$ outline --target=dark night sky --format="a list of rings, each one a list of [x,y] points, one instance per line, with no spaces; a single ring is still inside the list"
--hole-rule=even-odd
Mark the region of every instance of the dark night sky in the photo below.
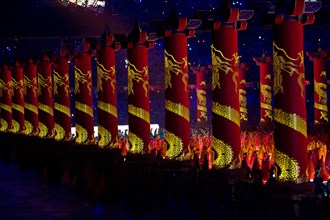
[[[61,0],[11,0],[2,2],[0,14],[2,30],[1,29],[0,37],[25,36],[31,37],[44,36],[74,36],[83,34],[92,35],[98,35],[107,23],[115,33],[129,32],[134,22],[138,20],[143,24],[148,24],[149,19],[154,18],[165,18],[175,6],[180,16],[194,17],[196,9],[213,10],[219,7],[225,1],[221,0],[195,1],[196,0],[161,0],[157,1],[153,0],[107,0],[107,7],[102,15],[96,15],[90,11],[78,10],[82,8],[69,9],[62,6],[57,2]],[[320,11],[316,13],[317,17],[314,26],[330,27],[330,22],[329,16],[330,8],[330,1],[322,1],[323,5]],[[249,27],[262,28],[260,17],[256,12],[254,16],[249,23]],[[255,1],[240,0],[242,1],[232,1],[242,3],[239,7],[243,9],[253,9]],[[279,2],[273,0],[274,3]]]

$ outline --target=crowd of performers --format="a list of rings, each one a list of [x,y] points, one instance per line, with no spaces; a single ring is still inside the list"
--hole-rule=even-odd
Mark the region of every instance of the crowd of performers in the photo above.
[[[239,161],[233,161],[232,166],[247,168],[249,177],[258,178],[264,184],[270,179],[280,172],[279,168],[276,166],[274,158],[274,143],[273,132],[255,131],[245,131],[241,133],[241,148],[239,157]],[[327,182],[330,178],[330,168],[326,164],[330,162],[326,160],[328,151],[327,149],[328,137],[327,133],[314,135],[309,136],[307,153],[308,157],[308,167],[306,171],[306,175],[312,183],[316,177],[320,179],[321,178],[323,182]],[[212,147],[212,137],[210,129],[202,129],[198,130],[192,129],[191,134],[190,143],[187,152],[183,152],[184,158],[187,159],[194,160],[196,169],[212,169],[214,154]],[[165,129],[155,129],[154,131],[150,131],[151,139],[151,143],[148,150],[148,153],[159,159],[166,159],[167,144],[165,140]],[[130,148],[128,138],[128,130],[118,132],[119,147],[123,156],[126,156]]]
[[[187,152],[183,152],[182,156],[187,159],[195,160],[197,168],[212,169],[213,155],[211,141],[212,143],[212,138],[210,135],[210,131],[206,130],[200,130],[200,133],[196,130],[192,130],[190,143]],[[165,140],[165,129],[155,129],[154,131],[150,131],[151,138],[151,142],[148,151],[148,153],[152,155],[156,158],[162,159],[166,159],[167,144]],[[123,156],[126,156],[129,151],[130,147],[128,139],[128,130],[122,131],[120,130],[118,135],[119,147]]]

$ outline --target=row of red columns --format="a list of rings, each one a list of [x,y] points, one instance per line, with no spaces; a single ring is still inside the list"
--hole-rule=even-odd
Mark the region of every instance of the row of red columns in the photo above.
[[[304,74],[303,25],[311,23],[313,15],[309,14],[306,20],[302,20],[304,0],[296,0],[294,10],[287,15],[277,15],[273,27],[273,61],[274,85],[270,85],[270,58],[256,59],[261,71],[261,121],[270,121],[274,118],[275,128],[274,134],[276,150],[275,159],[281,170],[280,179],[287,180],[296,180],[306,168],[307,164],[306,150],[307,146],[306,102]],[[240,139],[240,125],[242,120],[246,120],[246,99],[244,89],[244,74],[246,67],[239,68],[238,45],[238,31],[246,28],[247,22],[239,16],[239,9],[229,7],[229,17],[222,21],[214,21],[212,31],[212,143],[214,154],[214,168],[223,168],[231,164],[238,165],[241,146]],[[5,67],[2,76],[2,90],[5,95],[6,88],[14,87],[14,100],[12,109],[14,122],[10,124],[18,131],[25,130],[25,134],[37,134],[43,137],[68,138],[71,133],[68,126],[70,115],[69,94],[67,74],[68,59],[63,53],[54,63],[54,83],[51,77],[51,63],[45,58],[37,65],[30,61],[24,67],[14,66],[12,81]],[[187,38],[194,35],[194,29],[187,29],[187,18],[180,18],[176,29],[165,29],[165,44],[165,137],[167,148],[166,156],[171,159],[184,157],[188,152],[190,139],[190,119],[189,112]],[[146,32],[140,32],[129,39],[127,44],[129,137],[132,153],[144,153],[149,150],[150,138],[150,116],[148,62],[148,50],[153,44],[147,40]],[[108,36],[104,45],[100,46],[97,53],[99,129],[100,136],[99,147],[116,146],[118,142],[115,66],[115,50],[119,48],[113,43],[113,38]],[[75,73],[75,108],[77,137],[76,143],[95,143],[93,134],[94,130],[91,61],[92,52],[88,43],[84,43],[83,51],[74,55]],[[10,99],[3,95],[2,119],[10,122]],[[54,94],[54,107],[51,84],[57,85]],[[274,97],[274,112],[272,107],[271,92],[272,86]],[[23,107],[21,91],[22,85],[25,94]],[[2,129],[6,131],[6,123],[2,123]],[[24,77],[24,84],[20,84]]]

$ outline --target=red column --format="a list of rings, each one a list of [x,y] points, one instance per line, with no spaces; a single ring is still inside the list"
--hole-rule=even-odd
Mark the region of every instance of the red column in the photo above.
[[[49,60],[48,56],[44,55],[41,61],[37,64],[38,78],[38,91],[39,121],[39,127],[40,131],[39,136],[44,137],[53,138],[55,135],[54,114],[53,111],[54,106],[53,103],[53,93],[52,64]]]
[[[39,132],[39,126],[38,105],[38,98],[37,77],[37,69],[36,65],[33,61],[32,59],[29,59],[27,64],[25,65],[24,70],[24,89],[25,95],[24,99],[25,119],[25,134],[27,135],[31,135],[38,136]]]
[[[247,122],[248,120],[247,99],[246,84],[246,71],[250,70],[249,69],[246,64],[247,63],[241,63],[239,66],[239,93],[240,111],[240,120],[244,122]]]
[[[24,90],[23,69],[18,62],[15,62],[15,64],[12,70],[12,85],[13,89],[12,106],[12,121],[13,127],[12,131],[15,133],[24,133],[25,129],[25,125],[24,120],[25,122],[24,111]]]
[[[194,72],[196,76],[196,83],[197,103],[197,128],[203,128],[205,127],[208,120],[207,103],[207,88],[206,75],[208,71],[206,67],[204,66],[199,66],[197,67],[191,67],[191,68]]]
[[[4,65],[1,71],[0,78],[0,95],[1,115],[1,125],[0,130],[3,131],[11,131],[12,127],[12,97],[13,91],[12,86],[12,82],[11,78],[12,78],[11,70],[5,65]]]
[[[90,44],[85,42],[81,53],[77,53],[74,58],[75,70],[75,105],[76,127],[76,142],[82,144],[89,144],[95,142],[94,135],[93,107],[92,86],[91,61],[91,54],[89,53],[90,49]]]
[[[97,54],[97,74],[98,104],[98,145],[101,147],[105,147],[118,148],[118,132],[117,99],[116,77],[115,64],[115,50],[118,50],[120,45],[114,43],[113,36],[108,36],[105,40],[104,44],[99,47]]]
[[[257,65],[259,66],[260,70],[260,122],[263,123],[269,123],[273,121],[273,110],[272,101],[273,97],[272,90],[273,92],[272,83],[272,58],[268,57],[264,54],[263,53],[262,57],[255,57],[253,58]]]
[[[171,159],[177,158],[180,155],[188,153],[188,148],[190,141],[190,106],[188,86],[188,62],[187,35],[185,32],[187,24],[187,18],[179,18],[179,27],[176,31],[166,30],[165,33],[165,131],[165,138],[167,145],[167,149],[166,156]],[[188,36],[193,36],[194,32],[194,29],[190,29]]]
[[[212,124],[213,133],[212,144],[215,152],[214,165],[215,168],[221,168],[227,166],[234,158],[238,158],[240,147],[240,114],[239,91],[238,57],[238,50],[237,31],[232,24],[230,25],[222,25],[215,23],[215,26],[212,32],[212,84]]]
[[[316,124],[323,125],[327,125],[328,121],[328,117],[327,94],[327,81],[326,66],[326,62],[329,58],[327,51],[323,51],[320,48],[318,52],[307,52],[308,57],[309,56],[311,61],[313,61],[314,65],[314,123]]]
[[[140,28],[136,28],[129,37],[129,41],[127,49],[127,56],[128,62],[127,66],[128,70],[128,109],[129,131],[128,139],[129,139],[131,153],[147,153],[150,148],[150,107],[149,86],[148,63],[148,48],[153,47],[153,42],[147,42],[147,33],[140,30]]]
[[[61,49],[60,55],[53,61],[53,67],[54,77],[53,81],[54,85],[54,110],[55,132],[55,140],[71,140],[71,115],[70,106],[71,106],[70,102],[71,94],[70,96],[69,75],[69,59],[67,54],[67,50]]]
[[[197,12],[197,16],[203,19],[204,27],[209,27],[212,32],[211,59],[212,57],[212,140],[213,162],[213,168],[217,169],[227,167],[240,167],[239,156],[241,146],[240,139],[240,108],[239,89],[240,83],[239,79],[238,56],[238,31],[247,29],[247,20],[253,16],[254,10],[241,10],[232,7],[231,1],[226,1],[222,8],[218,8],[212,16],[206,12]],[[211,16],[215,19],[210,20]],[[231,162],[233,166],[230,166]]]
[[[295,0],[295,7],[289,15],[277,15],[276,23],[273,26],[273,33],[274,37],[273,42],[274,97],[274,122],[275,128],[274,132],[275,150],[275,161],[279,168],[278,179],[284,181],[296,181],[300,175],[305,175],[308,161],[307,150],[307,134],[306,111],[305,78],[304,67],[304,49],[303,26],[304,20],[302,20],[304,11],[304,0]],[[309,17],[314,16],[310,13]]]

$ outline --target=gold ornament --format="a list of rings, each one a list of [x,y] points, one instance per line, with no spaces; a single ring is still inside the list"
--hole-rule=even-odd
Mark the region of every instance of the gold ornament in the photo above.
[[[167,151],[166,152],[166,157],[170,159],[173,159],[180,155],[183,149],[183,143],[181,139],[182,138],[180,138],[174,134],[168,131],[165,131],[165,140],[168,144],[169,146]]]
[[[279,167],[280,169],[280,174],[277,178],[281,181],[287,181],[294,182],[298,180],[300,169],[298,162],[289,156],[283,153],[276,149],[274,150],[275,162]]]
[[[66,97],[69,97],[70,88],[69,87],[69,77],[67,72],[62,78],[59,73],[54,70],[54,94],[57,95],[58,95],[58,87],[62,87],[64,86],[65,93]]]
[[[56,102],[54,104],[54,109],[68,116],[69,117],[71,117],[70,112],[70,108],[67,108],[69,107],[63,105]]]
[[[80,111],[81,111],[90,116],[93,117],[93,111],[92,107],[91,107],[87,105],[76,101],[75,104],[75,108]]]
[[[62,140],[66,137],[66,133],[63,127],[60,125],[56,123],[55,124],[55,132],[56,130],[55,134],[56,132],[55,136],[55,140],[61,141]]]
[[[281,109],[275,109],[274,112],[274,120],[281,124],[291,128],[300,133],[306,137],[307,137],[307,124],[305,120],[305,119],[294,113],[290,113],[286,112]]]
[[[165,100],[165,109],[175,114],[176,114],[185,119],[189,122],[190,120],[190,113],[188,108],[183,105],[179,103],[175,103],[169,100]]]
[[[129,130],[128,139],[131,144],[131,147],[129,151],[134,154],[142,153],[143,151],[144,144],[142,139],[135,134],[130,131]]]
[[[38,107],[29,103],[25,102],[24,104],[24,108],[38,115]]]
[[[213,163],[214,168],[223,168],[229,165],[231,162],[233,158],[233,152],[231,146],[227,144],[223,141],[219,139],[218,139],[213,136],[212,139],[212,147],[217,154],[217,156],[218,157],[214,158]]]
[[[111,141],[112,136],[110,132],[102,126],[100,125],[98,125],[98,135],[99,133],[98,138],[99,136],[98,145],[99,147],[103,148],[109,145]]]
[[[23,99],[24,95],[24,86],[23,79],[17,82],[13,77],[12,80],[13,90],[17,90],[19,93],[22,99]]]
[[[49,115],[53,116],[53,108],[49,106],[39,102],[38,104],[38,108],[44,112],[48,113]]]
[[[24,77],[24,94],[27,95],[27,88],[32,88],[32,92],[34,97],[37,97],[37,85],[36,78],[31,79],[31,81],[25,74]]]
[[[82,85],[86,84],[90,96],[92,93],[92,84],[90,78],[91,80],[91,71],[89,70],[85,73],[83,73],[76,65],[75,68],[75,94],[79,94],[80,92],[80,84]]]
[[[141,81],[143,84],[143,88],[145,92],[145,97],[148,97],[149,85],[149,84],[148,80],[144,80],[143,77],[147,79],[148,77],[148,68],[146,65],[142,70],[138,70],[135,65],[129,62],[128,62],[127,66],[128,70],[128,95],[133,94],[134,94],[133,84],[133,80],[137,82],[135,83],[139,83]]]
[[[109,103],[105,103],[105,102],[99,100],[98,103],[98,108],[103,111],[108,112],[106,113],[110,114],[116,118],[117,118],[117,108],[113,105]]]
[[[228,75],[229,71],[233,73],[232,80],[235,86],[235,91],[237,94],[238,90],[238,86],[237,82],[238,72],[233,70],[233,67],[238,65],[238,53],[234,53],[231,58],[226,58],[221,51],[217,49],[212,45],[211,44],[212,62],[212,90],[214,90],[217,86],[220,90],[220,73],[221,71]]]
[[[188,91],[188,73],[183,71],[183,69],[187,69],[188,65],[188,62],[187,57],[183,57],[181,61],[176,60],[174,56],[166,51],[164,51],[165,65],[165,90],[168,88],[172,88],[171,77],[171,73],[175,74],[177,76],[182,75],[181,78],[184,85],[185,92],[186,91]]]
[[[228,106],[222,105],[217,102],[213,102],[212,107],[212,112],[213,112],[218,115],[223,117],[232,122],[240,126],[240,114],[237,110],[230,106]]]
[[[149,112],[148,112],[142,108],[137,107],[129,104],[128,107],[128,112],[133,115],[143,120],[148,123],[150,123],[150,116]]]
[[[87,130],[80,125],[78,124],[76,124],[76,140],[75,138],[76,143],[81,144],[82,144],[86,143],[88,138],[88,134]]]
[[[51,76],[50,76],[46,78],[45,78],[40,74],[39,73],[37,74],[38,78],[38,95],[42,95],[41,88],[44,87],[42,88],[47,88],[48,94],[49,97],[52,98],[52,80]]]
[[[97,63],[97,86],[98,92],[101,91],[103,91],[102,82],[103,80],[106,81],[110,80],[110,86],[111,84],[113,94],[115,94],[115,89],[116,83],[115,76],[116,78],[115,71],[115,66],[111,66],[109,70],[104,67],[105,66],[98,62]]]
[[[279,92],[283,93],[285,92],[283,86],[283,73],[285,72],[289,74],[291,77],[294,73],[298,75],[297,82],[301,90],[300,94],[303,99],[304,96],[304,73],[299,71],[296,67],[303,67],[304,65],[304,60],[303,51],[298,52],[297,54],[297,58],[293,58],[288,55],[286,51],[282,48],[279,48],[273,41],[274,73],[274,95],[275,95]],[[282,52],[283,56],[280,55]]]

